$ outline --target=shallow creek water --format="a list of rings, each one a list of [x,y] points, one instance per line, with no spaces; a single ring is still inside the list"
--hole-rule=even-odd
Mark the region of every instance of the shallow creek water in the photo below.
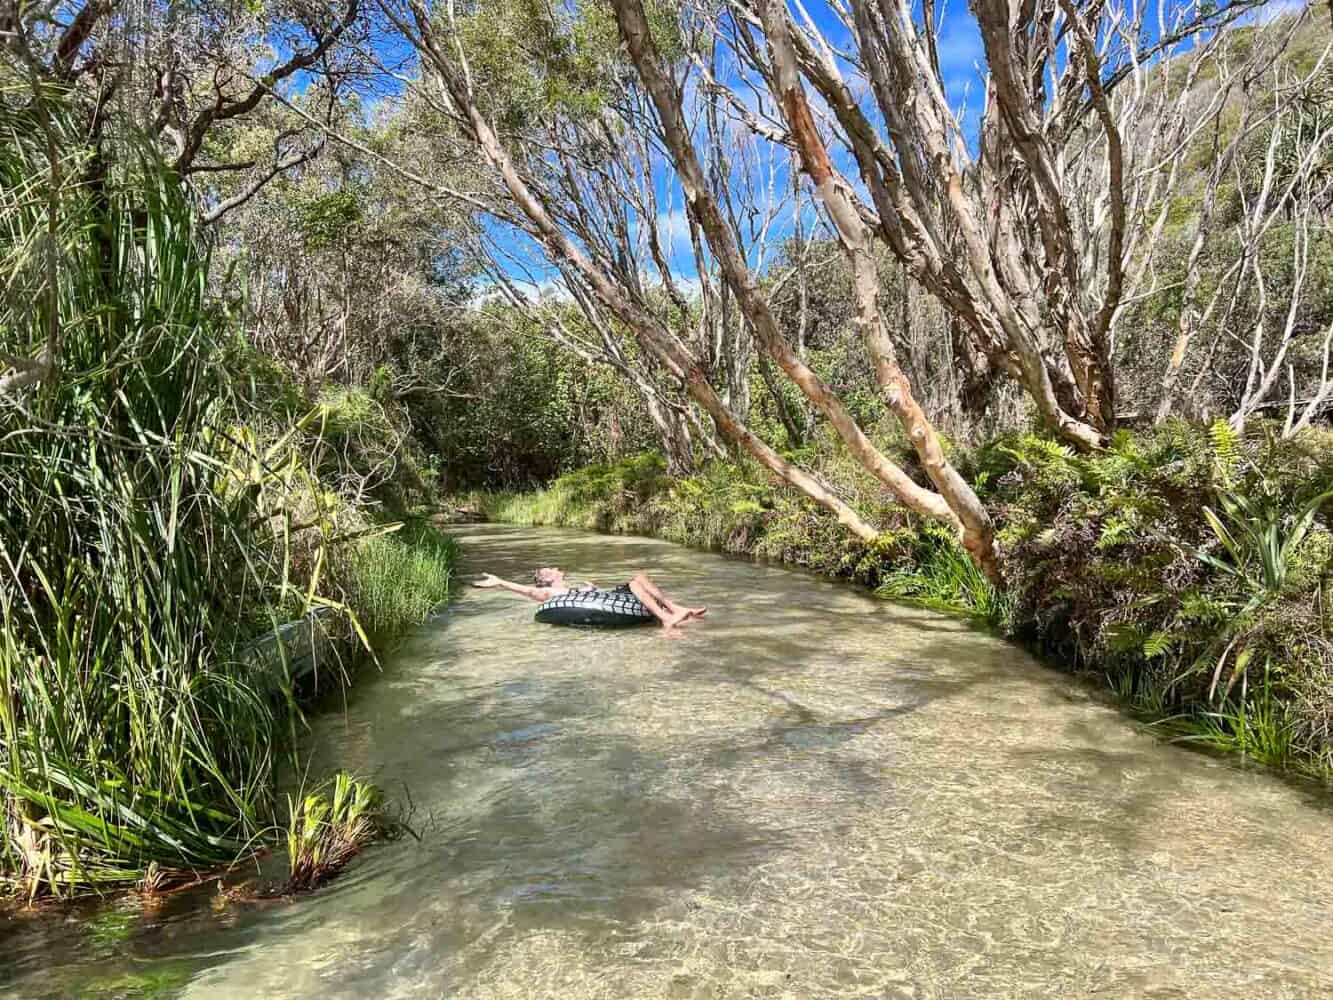
[[[533,566],[557,564],[607,586],[644,567],[671,593],[712,606],[708,619],[668,641],[654,627],[611,633],[537,626],[531,604],[500,592],[471,590],[356,685],[345,707],[312,720],[317,766],[348,766],[412,797],[420,835],[368,851],[332,886],[294,902],[216,905],[200,893],[148,914],[121,904],[80,916],[16,919],[0,929],[0,992],[21,996],[590,998],[594,997],[1297,997],[1333,995],[1333,813],[1323,792],[1159,742],[1082,685],[964,623],[792,572],[643,540],[489,526],[464,529],[465,571],[524,578]]]

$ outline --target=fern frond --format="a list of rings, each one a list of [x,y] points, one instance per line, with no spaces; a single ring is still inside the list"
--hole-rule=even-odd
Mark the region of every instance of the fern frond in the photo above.
[[[1241,438],[1239,433],[1228,421],[1220,419],[1209,426],[1208,433],[1215,468],[1220,485],[1226,488],[1230,487],[1237,466],[1241,458]]]
[[[1165,655],[1169,650],[1172,644],[1172,637],[1167,633],[1159,630],[1153,633],[1143,642],[1142,651],[1145,657],[1152,659]]]

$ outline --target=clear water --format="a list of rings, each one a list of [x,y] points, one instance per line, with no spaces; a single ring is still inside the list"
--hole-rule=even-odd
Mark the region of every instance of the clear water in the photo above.
[[[222,904],[203,891],[148,913],[123,905],[77,914],[13,920],[0,931],[0,991],[22,996],[347,997],[1260,997],[1333,996],[1333,909],[1329,897],[1333,816],[1322,792],[1155,741],[1084,686],[1035,663],[1020,650],[945,617],[874,601],[853,588],[645,540],[484,526],[464,531],[467,569],[517,576],[551,563],[608,586],[645,567],[672,593],[712,606],[709,618],[672,642],[653,629],[589,633],[534,625],[531,604],[498,592],[472,591],[355,688],[344,710],[315,719],[313,741],[320,763],[351,767],[412,794],[420,836],[371,850],[332,886],[295,902]]]

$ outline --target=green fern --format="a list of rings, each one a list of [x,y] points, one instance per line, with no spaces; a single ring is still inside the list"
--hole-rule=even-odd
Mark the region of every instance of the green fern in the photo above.
[[[1163,656],[1170,650],[1173,639],[1168,633],[1161,631],[1156,631],[1145,640],[1142,646],[1143,655],[1148,659],[1152,659]]]
[[[1190,591],[1180,596],[1178,620],[1184,622],[1220,622],[1229,618],[1234,610],[1225,603],[1209,595],[1196,591]]]
[[[1119,518],[1110,518],[1105,523],[1095,546],[1098,551],[1104,551],[1122,542],[1132,532],[1132,525],[1126,520]]]
[[[1234,475],[1241,458],[1241,436],[1228,421],[1219,419],[1209,427],[1208,435],[1211,446],[1214,466],[1219,484],[1223,489],[1230,489]]]
[[[1107,626],[1104,630],[1103,635],[1108,647],[1112,652],[1125,653],[1141,649],[1145,641],[1145,634],[1142,629],[1130,623],[1122,622]]]
[[[1016,447],[1003,446],[998,450],[1010,456],[1019,464],[1029,468],[1042,464],[1069,464],[1075,457],[1071,448],[1056,441],[1032,433],[1023,436]]]

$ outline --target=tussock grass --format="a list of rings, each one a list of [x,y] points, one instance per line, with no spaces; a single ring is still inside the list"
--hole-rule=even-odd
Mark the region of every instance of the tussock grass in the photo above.
[[[287,838],[289,874],[285,889],[288,893],[308,891],[328,880],[369,844],[389,832],[390,826],[384,815],[381,793],[376,787],[340,771],[327,783],[298,799],[288,797],[289,819]]]
[[[297,442],[320,413],[260,439],[256,414],[231,380],[238,365],[229,318],[208,294],[209,252],[178,182],[147,145],[127,149],[99,191],[81,184],[82,138],[52,103],[0,106],[0,283],[0,352],[37,357],[54,321],[60,333],[59,374],[0,400],[0,804],[0,884],[27,894],[72,893],[161,881],[230,864],[273,836],[274,765],[300,719],[292,698],[271,699],[243,653],[253,638],[318,605],[333,606],[355,627],[359,608],[380,639],[421,616],[444,596],[453,549],[446,540],[373,539],[352,549],[343,600],[327,567],[345,549],[325,491],[302,464]],[[63,143],[61,169],[51,171],[42,114]],[[298,493],[311,509],[294,513],[290,505]]]
[[[1003,627],[1009,619],[1010,607],[1006,594],[985,577],[954,538],[936,525],[922,525],[914,544],[913,558],[908,564],[889,568],[884,574],[875,594],[888,599],[912,601],[937,610],[962,614],[979,619],[994,627]]]
[[[1299,752],[1294,743],[1294,728],[1287,709],[1274,695],[1270,664],[1265,664],[1262,684],[1253,696],[1244,691],[1234,698],[1228,697],[1218,710],[1202,712],[1190,719],[1188,731],[1178,739],[1220,752],[1233,753],[1266,765],[1289,766]]]
[[[378,647],[423,620],[448,598],[458,556],[457,542],[425,523],[410,523],[391,533],[374,535],[340,551],[334,558],[343,601],[357,610],[357,617],[373,645]]]

